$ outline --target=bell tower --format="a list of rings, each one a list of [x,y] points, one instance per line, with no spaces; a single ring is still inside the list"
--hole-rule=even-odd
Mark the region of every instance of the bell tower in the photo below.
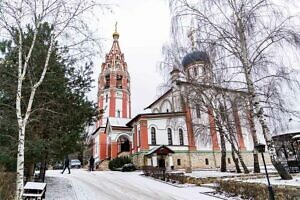
[[[109,52],[105,57],[105,62],[103,62],[101,68],[101,72],[98,79],[98,107],[101,115],[96,127],[103,126],[106,122],[107,117],[121,118],[131,118],[131,110],[130,87],[130,77],[127,68],[127,63],[125,62],[124,55],[121,51],[119,43],[119,39],[120,35],[117,31],[117,22],[115,26],[115,31],[112,36],[113,36],[113,43],[111,48]]]

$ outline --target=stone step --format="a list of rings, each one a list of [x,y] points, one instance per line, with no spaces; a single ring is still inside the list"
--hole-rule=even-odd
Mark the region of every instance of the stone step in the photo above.
[[[108,168],[109,160],[105,160],[101,162],[98,166],[96,170],[99,171],[109,171],[109,166]]]

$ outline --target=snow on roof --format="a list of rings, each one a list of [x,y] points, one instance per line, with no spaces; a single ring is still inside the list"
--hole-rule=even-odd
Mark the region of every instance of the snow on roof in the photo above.
[[[143,109],[145,110],[150,108],[161,100],[166,96],[172,91],[172,88],[171,88],[163,94],[152,103],[148,106],[145,108]]]
[[[144,154],[147,155],[145,156],[150,155],[154,153],[158,150],[162,148],[163,148],[167,150],[171,153],[174,153],[174,151],[169,148],[168,147],[164,145],[160,145],[160,146],[155,147],[151,149],[148,153]]]
[[[109,117],[108,120],[111,126],[126,127],[127,127],[126,124],[132,119],[130,118],[119,118]]]
[[[300,133],[299,135],[293,136],[292,139],[300,139]]]

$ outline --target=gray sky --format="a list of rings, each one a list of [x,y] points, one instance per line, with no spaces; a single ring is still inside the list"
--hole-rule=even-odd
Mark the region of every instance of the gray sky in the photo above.
[[[145,112],[143,109],[157,97],[157,87],[163,81],[157,66],[162,57],[161,49],[163,44],[168,41],[170,27],[169,26],[170,22],[169,13],[168,2],[163,0],[128,0],[124,1],[118,0],[110,0],[104,2],[115,4],[113,7],[113,14],[107,11],[99,16],[99,22],[97,19],[97,31],[103,38],[103,53],[96,58],[94,62],[95,66],[93,77],[96,81],[94,84],[96,86],[93,90],[89,97],[91,100],[96,101],[97,95],[97,82],[101,65],[104,60],[104,56],[110,50],[112,43],[112,34],[115,28],[115,22],[118,21],[118,31],[120,35],[119,41],[121,49],[125,56],[125,61],[127,62],[128,68],[131,78],[131,83],[132,117],[141,112]]]

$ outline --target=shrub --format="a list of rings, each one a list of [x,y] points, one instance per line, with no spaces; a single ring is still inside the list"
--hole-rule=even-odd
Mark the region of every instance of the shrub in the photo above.
[[[131,163],[132,163],[132,161],[130,157],[126,156],[122,157],[118,157],[110,161],[109,162],[109,169],[112,170],[116,170],[117,168],[121,168],[124,164]]]

